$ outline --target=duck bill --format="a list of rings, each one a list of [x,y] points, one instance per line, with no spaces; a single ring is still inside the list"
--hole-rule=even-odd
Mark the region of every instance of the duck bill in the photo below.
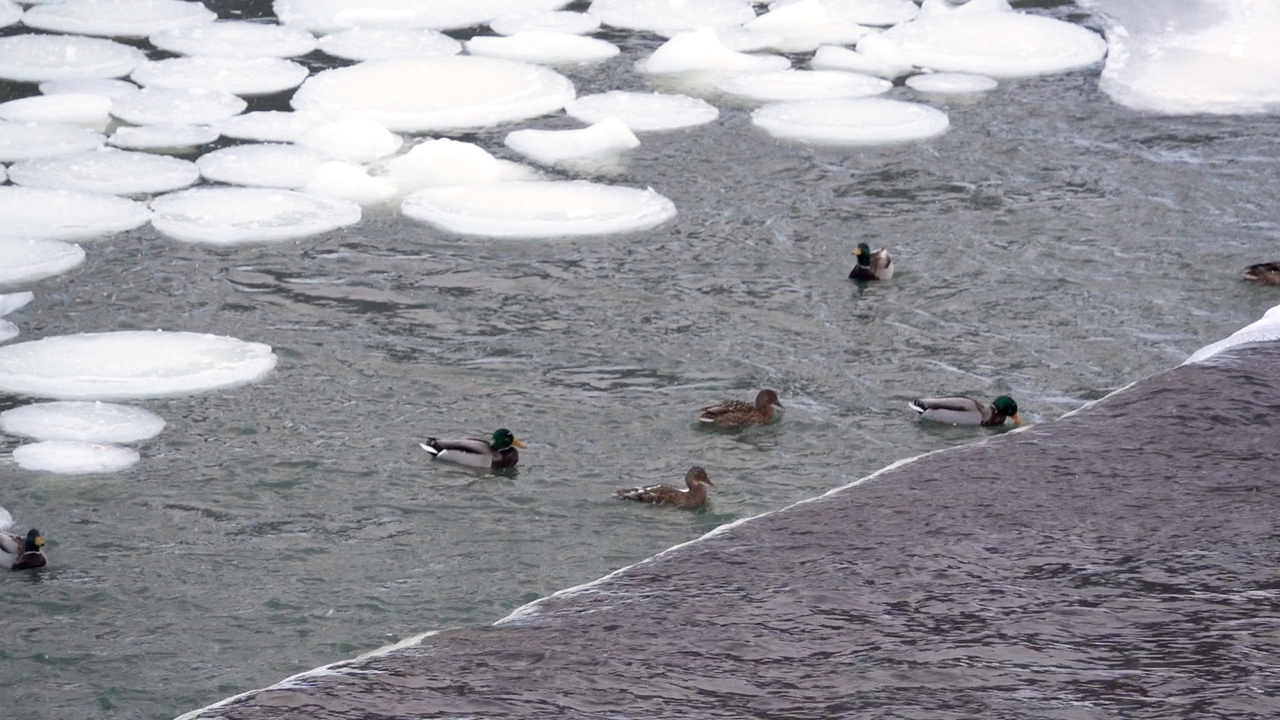
[[[519,440],[513,438],[512,444],[516,447],[520,449],[527,449],[527,445]]]
[[[1022,423],[1018,414],[1011,415],[1011,417],[1014,422],[1015,427],[1020,427]]]

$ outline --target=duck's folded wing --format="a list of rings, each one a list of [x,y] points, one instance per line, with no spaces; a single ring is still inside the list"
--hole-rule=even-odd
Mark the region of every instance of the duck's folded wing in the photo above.
[[[977,402],[970,398],[964,397],[943,397],[939,398],[920,398],[910,404],[919,412],[930,410],[942,410],[960,412],[980,412],[980,407]]]
[[[755,409],[755,406],[738,400],[730,400],[718,404],[702,408],[700,412],[700,417],[705,418],[712,418],[727,414],[736,412],[751,411]]]
[[[491,452],[488,442],[480,439],[462,438],[429,438],[426,444],[436,450],[437,454],[444,451],[450,451],[485,455],[489,456]]]

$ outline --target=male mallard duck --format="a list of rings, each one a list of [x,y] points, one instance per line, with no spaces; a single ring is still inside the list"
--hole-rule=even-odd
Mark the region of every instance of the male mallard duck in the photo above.
[[[1280,262],[1268,262],[1255,264],[1246,268],[1243,274],[1243,278],[1268,285],[1280,285]]]
[[[493,432],[491,440],[477,439],[450,439],[428,438],[426,443],[419,443],[423,449],[437,459],[450,461],[469,466],[498,469],[517,466],[519,458],[517,448],[528,447],[516,438],[509,430],[502,428]]]
[[[654,504],[694,507],[700,506],[707,501],[707,486],[715,486],[701,466],[694,466],[687,471],[685,479],[688,489],[686,490],[663,484],[620,490],[616,493],[618,498]]]
[[[857,258],[857,263],[849,274],[849,278],[860,281],[885,280],[892,278],[894,271],[891,257],[888,251],[883,248],[872,251],[867,243],[859,243],[854,253]]]
[[[0,566],[6,567],[15,571],[42,567],[46,565],[47,561],[42,549],[45,542],[39,531],[33,527],[26,533],[25,537],[5,532],[0,530]]]
[[[754,424],[767,424],[773,420],[775,407],[782,408],[775,390],[765,389],[758,393],[754,405],[736,400],[729,400],[715,405],[702,408],[697,418],[698,422],[711,424],[724,428],[739,428]]]
[[[1016,402],[1008,396],[998,396],[990,406],[972,398],[958,397],[923,398],[912,401],[909,406],[923,418],[946,424],[963,425],[999,426],[1003,424],[1007,418],[1012,418],[1016,426],[1021,425]]]

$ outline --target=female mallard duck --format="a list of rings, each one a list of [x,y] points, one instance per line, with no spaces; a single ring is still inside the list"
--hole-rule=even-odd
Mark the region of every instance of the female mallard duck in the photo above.
[[[1269,262],[1255,264],[1246,268],[1243,274],[1244,279],[1252,280],[1267,285],[1280,285],[1280,262]]]
[[[15,571],[42,567],[46,565],[47,561],[42,549],[45,543],[44,539],[36,528],[31,528],[24,537],[6,532],[0,530],[0,566],[6,567]]]
[[[782,408],[775,390],[765,389],[758,393],[754,405],[739,400],[731,400],[703,408],[697,418],[697,422],[710,424],[724,428],[739,428],[755,424],[766,424],[774,420],[774,408]]]
[[[990,427],[1002,425],[1007,418],[1012,418],[1016,427],[1021,424],[1017,403],[1008,396],[998,396],[990,406],[971,398],[958,397],[923,398],[912,401],[909,406],[923,418],[946,424],[961,425],[978,425]]]
[[[616,493],[618,498],[638,501],[652,504],[671,505],[682,507],[699,507],[707,501],[707,486],[715,486],[701,466],[694,466],[687,471],[685,479],[687,490],[663,484],[620,490]]]
[[[892,278],[894,271],[891,257],[888,251],[883,248],[872,251],[867,243],[859,243],[854,253],[857,258],[857,263],[850,273],[849,278],[859,281],[886,280]]]
[[[503,428],[495,431],[490,440],[478,439],[450,439],[428,438],[426,443],[420,443],[420,447],[437,459],[449,461],[469,466],[498,469],[517,466],[519,458],[517,448],[528,447],[516,438],[509,430]]]

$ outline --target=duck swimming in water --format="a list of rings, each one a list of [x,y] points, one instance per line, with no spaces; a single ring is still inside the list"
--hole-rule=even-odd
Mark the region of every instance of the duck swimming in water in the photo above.
[[[854,253],[857,258],[857,263],[849,274],[849,278],[859,281],[886,280],[892,278],[894,271],[891,257],[887,249],[882,248],[872,251],[867,243],[859,243]]]
[[[756,424],[766,424],[774,420],[774,408],[782,408],[775,390],[765,389],[758,393],[754,405],[739,400],[729,400],[715,405],[702,408],[697,418],[698,423],[710,424],[718,427],[734,429]]]
[[[474,467],[499,469],[517,466],[519,458],[517,449],[528,447],[516,438],[508,429],[500,428],[493,433],[490,440],[476,438],[454,439],[428,438],[425,443],[420,443],[420,447],[437,459]]]
[[[961,425],[979,425],[989,427],[1002,425],[1007,418],[1012,418],[1016,427],[1021,424],[1017,403],[1008,396],[998,396],[990,406],[969,397],[954,396],[937,398],[923,398],[912,401],[909,405],[923,418],[946,424]]]
[[[1243,278],[1267,285],[1280,285],[1280,262],[1269,262],[1255,264],[1246,268],[1243,274]]]
[[[44,540],[37,528],[31,528],[24,537],[6,532],[0,531],[0,565],[15,571],[42,567],[47,564],[47,560],[43,552]]]
[[[701,466],[694,466],[687,471],[685,479],[688,489],[686,490],[663,484],[640,487],[617,491],[616,496],[620,498],[653,504],[670,505],[682,507],[699,507],[707,501],[707,486],[715,486]]]

